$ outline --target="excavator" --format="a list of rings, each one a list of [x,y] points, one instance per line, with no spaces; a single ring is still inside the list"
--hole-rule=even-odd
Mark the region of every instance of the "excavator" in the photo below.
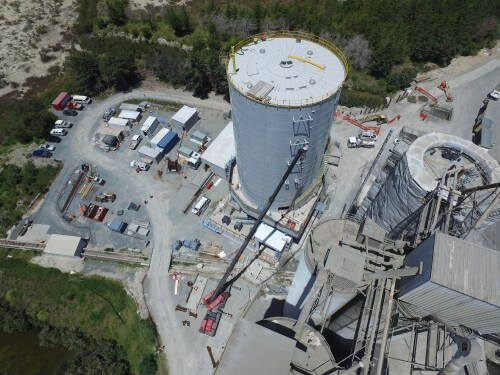
[[[363,123],[372,121],[376,121],[377,124],[384,124],[388,122],[388,119],[386,115],[378,113],[374,113],[376,114],[370,114],[358,120],[361,123]]]
[[[257,218],[245,239],[236,253],[221,279],[219,281],[215,289],[202,298],[202,302],[208,310],[200,326],[199,332],[210,336],[214,336],[222,313],[221,309],[226,303],[230,296],[229,290],[235,279],[227,281],[238,261],[266,215],[282,187],[297,163],[304,158],[307,150],[307,144],[299,149],[291,162],[282,178]]]
[[[452,102],[453,100],[453,98],[450,91],[450,87],[448,81],[442,81],[440,85],[437,87],[442,91],[443,91],[446,97],[446,102]]]

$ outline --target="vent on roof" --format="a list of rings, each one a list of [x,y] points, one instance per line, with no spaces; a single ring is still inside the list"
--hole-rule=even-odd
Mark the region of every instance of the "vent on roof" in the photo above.
[[[248,82],[246,85],[247,88],[250,89],[254,86],[253,85],[251,82]]]
[[[313,56],[313,51],[312,50],[308,50],[307,53],[307,54],[311,56],[312,54]]]
[[[296,43],[301,43],[301,39],[300,38],[296,38]]]
[[[293,62],[290,60],[283,60],[280,62],[280,66],[284,68],[289,68],[293,66]]]
[[[259,81],[247,92],[248,96],[252,97],[256,99],[261,100],[265,98],[274,88],[274,86],[270,84],[263,81]]]
[[[261,50],[260,48],[260,53],[263,54],[267,51],[263,48]]]
[[[309,84],[313,85],[317,82],[313,79],[310,79],[309,82]]]

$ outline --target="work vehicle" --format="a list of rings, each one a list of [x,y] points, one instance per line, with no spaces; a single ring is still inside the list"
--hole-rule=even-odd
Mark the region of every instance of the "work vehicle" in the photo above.
[[[498,100],[500,97],[500,84],[498,84],[488,95],[491,99],[496,100]]]
[[[59,143],[63,140],[61,138],[53,135],[49,135],[46,137],[46,141],[48,142],[55,143]]]
[[[459,159],[461,154],[460,151],[452,149],[443,149],[441,153],[441,157],[450,161],[454,161]]]
[[[97,176],[96,176],[91,180],[94,182],[100,185],[104,185],[105,181],[105,180]]]
[[[103,115],[102,117],[105,122],[109,121],[110,118],[113,117],[116,112],[114,108],[109,108],[111,109],[106,110]]]
[[[230,296],[228,290],[235,280],[234,277],[232,280],[228,280],[245,249],[256,233],[265,216],[269,210],[279,192],[289,177],[292,171],[299,160],[302,160],[307,150],[307,145],[298,150],[283,176],[272,194],[269,198],[265,206],[260,212],[258,217],[253,224],[249,232],[239,248],[235,253],[231,262],[214,290],[210,292],[207,296],[203,298],[203,304],[209,309],[200,327],[200,332],[208,334],[208,327],[212,332],[213,323],[215,323],[212,311],[217,311],[219,307],[224,305]],[[212,326],[206,327],[209,325],[212,320]]]
[[[382,114],[374,113],[376,114],[371,114],[364,117],[359,120],[360,123],[363,123],[372,121],[376,121],[377,124],[383,124],[387,123],[388,120],[386,115]]]
[[[139,135],[133,135],[130,142],[129,147],[130,149],[135,150],[138,146],[142,139],[143,138]]]
[[[195,170],[201,165],[201,154],[194,152],[193,153],[189,159],[187,161],[189,167]]]
[[[54,151],[55,150],[55,146],[48,144],[41,144],[39,147],[39,149],[50,151]]]
[[[32,152],[32,156],[36,157],[40,157],[49,158],[52,156],[52,152],[45,150],[41,149],[37,149]]]
[[[50,135],[60,136],[64,136],[68,134],[68,131],[65,129],[64,129],[55,128],[50,131]]]
[[[358,138],[362,141],[376,141],[378,138],[376,134],[373,131],[369,130],[367,131],[360,131],[357,138]]]
[[[66,136],[68,133],[66,129],[52,129],[50,132],[51,135],[62,136]]]
[[[64,115],[71,116],[77,116],[78,114],[78,112],[73,109],[64,109],[63,112]]]
[[[150,167],[147,163],[137,160],[133,160],[130,165],[133,168],[138,169],[144,171],[148,171]]]
[[[66,103],[66,108],[78,110],[83,110],[84,108],[85,107],[81,104],[74,101],[68,101],[70,102]]]
[[[98,202],[102,203],[112,201],[110,202],[114,202],[116,198],[116,194],[112,193],[103,193],[105,194],[97,195],[95,196],[95,200]]]
[[[451,94],[450,87],[448,81],[442,81],[438,88],[439,89],[444,92],[444,93],[446,97],[446,102],[452,102],[453,100],[453,98]]]
[[[191,212],[198,216],[199,216],[205,211],[208,206],[211,200],[204,196],[202,196],[197,202],[195,206],[192,208]]]
[[[73,101],[80,104],[89,104],[92,102],[90,98],[86,96],[80,95],[73,95],[72,98]]]
[[[28,220],[22,227],[19,233],[19,236],[24,236],[29,228],[33,223],[33,221],[32,220]]]
[[[375,142],[373,141],[362,140],[358,138],[354,137],[350,137],[348,138],[347,147],[350,148],[358,148],[362,147],[367,148],[371,148],[375,147]]]
[[[208,311],[201,323],[199,330],[199,332],[207,335],[212,337],[215,336],[216,331],[221,319],[222,313],[213,311]]]
[[[74,125],[70,122],[65,120],[58,120],[56,121],[55,122],[55,128],[70,128]]]

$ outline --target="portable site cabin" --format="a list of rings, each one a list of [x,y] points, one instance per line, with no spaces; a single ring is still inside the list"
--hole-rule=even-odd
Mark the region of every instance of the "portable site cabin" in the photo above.
[[[203,143],[208,141],[209,139],[207,135],[206,134],[199,131],[194,131],[191,135],[190,140],[195,143],[198,144],[202,145]]]
[[[178,154],[186,158],[190,158],[194,152],[194,151],[185,146],[181,146],[180,148],[179,146]]]
[[[162,158],[163,157],[163,153],[161,149],[153,148],[146,146],[141,146],[138,150],[139,155],[141,159],[150,163],[154,162],[158,163]]]
[[[169,131],[162,139],[157,142],[157,146],[155,147],[162,149],[164,154],[168,153],[169,152],[174,148],[177,143],[179,139],[178,134],[173,131]]]
[[[138,104],[136,104],[122,103],[119,108],[121,110],[125,110],[137,112],[141,112],[142,110],[140,105]]]
[[[128,119],[113,117],[111,117],[108,122],[108,127],[115,129],[124,130],[130,130],[131,127],[130,122]]]
[[[155,117],[149,116],[145,121],[141,127],[141,131],[145,136],[149,136],[149,137],[153,136],[154,133],[159,123],[157,118]]]
[[[155,148],[157,147],[159,142],[170,132],[170,130],[166,128],[161,128],[155,136],[150,140],[149,145],[150,147]]]
[[[236,156],[234,132],[233,127],[233,122],[231,121],[226,126],[211,143],[201,157],[202,162],[210,167],[210,168],[218,177],[227,178],[226,173],[226,168]]]
[[[121,129],[112,128],[104,125],[101,125],[97,133],[102,136],[109,135],[115,136],[119,141],[122,141],[124,139],[124,135]]]
[[[171,120],[172,127],[178,131],[189,131],[193,125],[197,122],[199,118],[198,116],[198,112],[196,108],[192,108],[185,105],[179,110],[175,113]]]
[[[124,110],[122,110],[119,115],[120,118],[126,119],[137,122],[138,121],[139,121],[141,113],[136,111]]]
[[[118,218],[114,218],[109,225],[109,227],[112,231],[120,233],[123,233],[127,225],[125,222]]]

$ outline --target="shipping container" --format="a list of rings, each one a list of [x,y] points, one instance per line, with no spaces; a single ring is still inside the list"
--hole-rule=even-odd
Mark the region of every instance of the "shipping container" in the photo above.
[[[66,104],[70,101],[71,101],[71,98],[67,92],[62,92],[53,100],[52,105],[52,107],[57,110],[61,110],[65,109]]]

